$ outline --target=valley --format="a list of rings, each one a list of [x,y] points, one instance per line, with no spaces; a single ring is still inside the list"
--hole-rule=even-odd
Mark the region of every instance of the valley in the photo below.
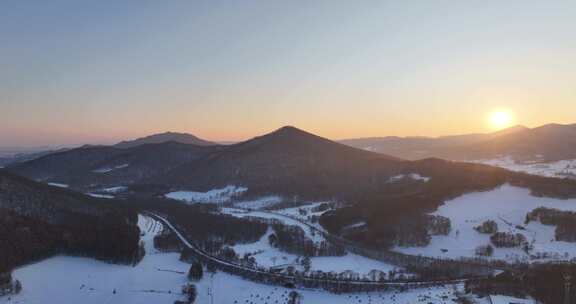
[[[576,181],[558,176],[554,169],[571,169],[569,160],[559,160],[544,171],[525,170],[486,160],[459,162],[431,158],[413,161],[349,147],[292,127],[285,127],[238,144],[222,145],[206,142],[202,145],[173,142],[161,142],[79,148],[47,155],[7,167],[7,172],[36,180],[27,182],[46,191],[68,193],[90,202],[90,208],[107,208],[136,219],[140,234],[137,258],[126,265],[110,264],[56,251],[48,251],[41,262],[31,258],[9,265],[13,281],[22,284],[22,292],[0,298],[5,303],[40,303],[43,293],[38,286],[49,286],[55,300],[61,294],[90,303],[140,303],[153,298],[161,302],[185,301],[184,287],[194,284],[198,303],[287,303],[298,297],[302,303],[459,303],[495,303],[511,299],[520,303],[537,303],[531,290],[507,287],[506,292],[491,292],[478,287],[503,277],[534,272],[541,265],[571,263],[576,257],[576,227],[571,224],[576,218]],[[206,272],[202,279],[190,281],[185,274],[198,262]],[[48,279],[64,269],[74,269],[60,285],[49,284]],[[14,199],[5,199],[4,206],[11,209]],[[234,284],[233,294],[220,292]]]

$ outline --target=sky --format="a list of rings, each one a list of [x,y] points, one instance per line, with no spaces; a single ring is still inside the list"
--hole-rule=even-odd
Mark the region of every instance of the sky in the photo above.
[[[332,139],[389,135],[410,136],[432,136],[492,131],[497,127],[489,122],[493,112],[504,112],[512,116],[511,123],[533,127],[549,123],[576,123],[576,1],[427,1],[338,1],[210,0],[206,1],[40,0],[1,0],[0,5],[0,146],[74,145],[88,143],[108,143],[164,131],[189,132],[209,140],[243,140],[289,124]]]

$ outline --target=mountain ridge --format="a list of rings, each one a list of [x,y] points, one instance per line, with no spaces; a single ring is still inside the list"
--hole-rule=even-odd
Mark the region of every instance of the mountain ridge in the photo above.
[[[352,146],[394,156],[402,155],[406,159],[415,160],[433,157],[462,161],[496,158],[505,155],[521,160],[551,161],[576,158],[576,153],[571,148],[576,142],[576,128],[576,124],[548,124],[534,128],[528,128],[524,126],[515,126],[492,133],[478,134],[469,134],[421,138],[403,137],[365,138],[343,140],[339,142]],[[542,156],[538,160],[535,156]]]
[[[112,146],[119,148],[131,148],[139,145],[146,144],[151,144],[169,142],[177,142],[187,144],[192,144],[202,146],[217,145],[217,143],[205,140],[198,137],[194,135],[189,133],[185,133],[175,132],[167,131],[169,132],[158,133],[142,137],[132,140],[123,141],[118,143]]]

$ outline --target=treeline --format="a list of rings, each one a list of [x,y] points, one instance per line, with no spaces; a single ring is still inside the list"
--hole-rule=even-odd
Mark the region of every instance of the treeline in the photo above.
[[[428,286],[443,285],[442,281],[428,283],[424,282],[419,282],[406,276],[403,272],[392,271],[388,273],[388,279],[385,278],[386,274],[382,272],[375,271],[365,278],[346,272],[342,273],[315,271],[300,271],[293,269],[285,273],[281,273],[261,267],[250,267],[233,263],[229,263],[219,258],[209,258],[204,255],[197,254],[195,250],[186,248],[182,251],[181,260],[196,265],[198,262],[204,264],[208,272],[214,272],[218,270],[231,274],[256,282],[273,285],[278,285],[290,288],[299,287],[317,289],[322,289],[336,293],[347,293],[392,290],[401,290],[405,291],[411,288]],[[404,284],[387,284],[387,282],[401,282]]]
[[[549,225],[556,226],[555,233],[555,238],[557,241],[576,242],[576,212],[568,211],[564,211],[543,207],[539,207],[528,213],[525,222],[526,224],[532,221],[537,221],[545,225]]]
[[[396,219],[392,222],[389,222],[390,226],[383,231],[375,231],[372,225],[377,225],[379,228],[383,223],[368,222],[367,226],[368,228],[361,231],[353,231],[343,234],[345,237],[363,244],[369,244],[373,247],[380,248],[389,248],[393,246],[410,247],[423,247],[429,245],[432,235],[448,235],[451,230],[451,223],[449,218],[436,215],[418,214],[409,217],[405,217],[400,220]],[[378,240],[378,244],[369,239],[375,236]]]
[[[33,218],[21,216],[13,212],[4,209],[0,209],[0,261],[0,272],[9,271],[15,267],[33,261],[42,259],[55,254],[62,254],[91,257],[115,263],[135,263],[141,258],[138,254],[139,250],[138,244],[139,240],[138,228],[135,223],[127,225],[125,221],[120,222],[112,218],[94,218],[77,215],[77,219],[58,225],[51,225]]]
[[[182,243],[175,233],[168,229],[163,229],[161,233],[156,235],[153,240],[154,247],[159,250],[163,252],[180,252],[182,249]]]
[[[576,181],[531,176],[526,174],[516,173],[483,165],[453,162],[436,159],[426,159],[418,161],[404,163],[406,171],[410,171],[431,178],[428,182],[417,185],[412,185],[408,188],[400,190],[400,185],[387,184],[382,186],[380,191],[370,191],[358,192],[355,196],[338,198],[351,204],[347,207],[324,213],[319,221],[324,228],[334,234],[339,234],[343,227],[362,221],[367,222],[366,229],[360,232],[344,235],[350,239],[375,249],[385,249],[398,244],[402,244],[419,246],[427,243],[427,237],[425,229],[417,226],[427,223],[421,218],[423,214],[433,212],[445,201],[470,192],[488,191],[508,182],[516,186],[528,188],[538,195],[564,198],[576,197]]]
[[[470,281],[466,283],[466,291],[481,295],[496,294],[505,295],[522,298],[529,296],[544,304],[573,303],[576,301],[576,288],[574,288],[574,280],[576,277],[576,265],[572,264],[535,264],[528,267],[512,272],[505,272],[495,277],[478,280]],[[571,288],[567,292],[566,287],[566,282],[570,282]],[[568,302],[565,302],[565,295],[569,297]]]
[[[195,244],[201,247],[208,252],[216,253],[226,245],[232,245],[238,243],[252,243],[258,241],[266,232],[269,226],[265,223],[239,218],[229,215],[219,213],[217,206],[209,204],[195,204],[191,205],[171,200],[163,199],[141,199],[130,201],[125,201],[123,204],[137,212],[146,211],[154,212],[162,215],[168,218],[173,223],[178,226],[179,230],[184,233],[189,240],[194,240]],[[161,235],[158,241],[163,242]]]
[[[0,273],[7,272],[18,266],[56,254],[62,254],[91,257],[117,263],[135,263],[140,259],[139,240],[139,233],[136,214],[130,211],[90,197],[27,180],[4,172],[0,170]]]
[[[12,294],[18,294],[22,290],[22,286],[20,281],[16,280],[13,279],[10,273],[0,273],[0,297]]]
[[[517,233],[498,232],[493,234],[490,238],[491,243],[496,247],[501,248],[526,247],[528,244],[526,237],[523,234]]]
[[[307,237],[303,229],[298,226],[290,226],[277,223],[272,225],[274,233],[270,235],[269,240],[271,246],[279,248],[282,251],[302,256],[312,257],[319,256],[342,256],[346,254],[346,251],[342,247],[334,245],[323,240],[320,242],[315,242]]]

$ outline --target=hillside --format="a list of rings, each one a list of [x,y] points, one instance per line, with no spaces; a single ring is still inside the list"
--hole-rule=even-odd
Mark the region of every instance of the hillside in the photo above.
[[[173,142],[165,142],[167,143],[142,145],[131,148],[121,148],[106,146],[89,146],[52,154],[23,163],[11,166],[7,169],[20,175],[36,180],[62,184],[83,191],[95,191],[110,187],[127,186],[146,178],[157,175],[176,167],[194,160],[212,152],[220,150],[220,146],[200,146],[184,144]]]
[[[136,223],[136,214],[114,207],[103,202],[83,195],[31,181],[0,169],[0,249],[0,273],[8,271],[19,265],[58,253],[64,253],[74,255],[83,255],[116,262],[132,262],[137,253],[139,235]]]
[[[484,134],[472,134],[432,138],[424,137],[396,137],[374,138],[344,140],[342,143],[359,148],[391,155],[402,156],[407,159],[419,159],[434,157],[456,160],[468,160],[489,159],[504,156],[509,156],[519,160],[552,161],[576,158],[576,153],[573,148],[576,142],[576,125],[551,124],[531,129],[521,126],[517,126],[494,133]]]
[[[113,146],[119,148],[125,149],[147,144],[156,144],[170,142],[175,142],[185,144],[190,144],[194,145],[203,146],[216,145],[216,143],[201,139],[196,136],[186,133],[167,132],[163,133],[155,134],[133,140],[123,141]]]
[[[378,185],[382,185],[392,176],[400,173],[402,161],[396,158],[352,148],[314,135],[292,127],[284,127],[269,134],[252,139],[245,142],[230,146],[195,162],[176,168],[160,178],[150,181],[167,184],[176,189],[183,189],[205,191],[215,188],[236,184],[248,187],[250,192],[261,194],[268,193],[276,193],[286,195],[318,196],[323,197],[339,194],[349,195],[353,192],[378,191]]]

